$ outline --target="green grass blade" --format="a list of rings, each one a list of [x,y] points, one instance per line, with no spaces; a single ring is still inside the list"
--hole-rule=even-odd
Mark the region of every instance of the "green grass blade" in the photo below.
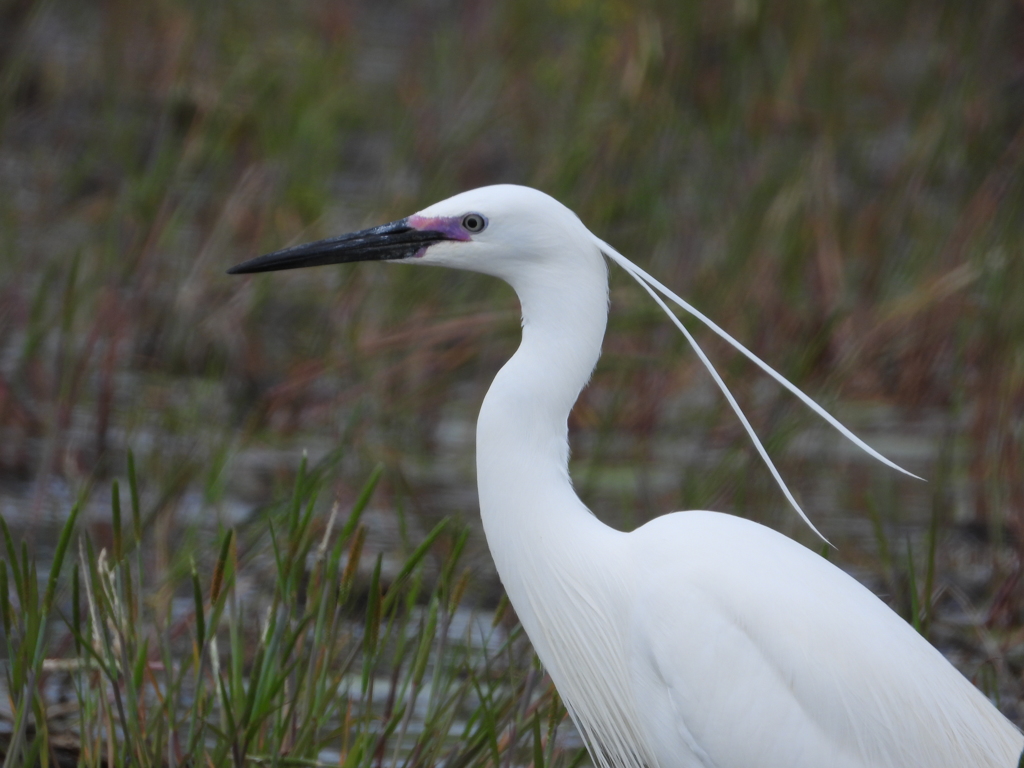
[[[910,604],[910,614],[911,623],[915,629],[920,633],[922,632],[920,607],[916,577],[916,571],[913,556],[911,543],[908,537],[907,542],[907,563],[908,585]]]
[[[113,547],[113,559],[115,563],[119,563],[122,558],[123,549],[122,544],[122,527],[120,497],[118,480],[114,479],[111,488],[112,499],[111,499]]]
[[[437,524],[406,561],[390,586],[381,611],[383,615],[387,615],[400,593],[401,586],[431,548],[436,540],[450,524],[450,518],[446,517]]]
[[[80,499],[73,507],[62,529],[51,565],[43,606],[43,611],[47,614],[51,610],[57,587],[59,576],[82,504]]]
[[[374,492],[383,472],[383,464],[378,464],[371,473],[352,508],[340,535],[341,540],[347,540],[355,530]]]

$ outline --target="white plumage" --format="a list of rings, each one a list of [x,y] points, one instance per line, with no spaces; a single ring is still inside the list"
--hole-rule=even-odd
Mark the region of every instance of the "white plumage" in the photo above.
[[[489,546],[511,602],[599,766],[665,768],[1010,768],[1017,765],[1024,736],[933,647],[861,584],[823,558],[773,530],[740,518],[707,511],[678,512],[660,517],[630,533],[618,532],[596,519],[574,493],[568,471],[567,416],[598,360],[607,317],[608,293],[604,253],[620,263],[652,292],[659,285],[591,234],[571,211],[536,189],[503,185],[465,192],[392,225],[262,257],[235,269],[240,272],[369,259],[390,259],[466,269],[501,277],[515,289],[523,309],[523,343],[496,377],[482,404],[477,429],[477,466],[481,514]]]

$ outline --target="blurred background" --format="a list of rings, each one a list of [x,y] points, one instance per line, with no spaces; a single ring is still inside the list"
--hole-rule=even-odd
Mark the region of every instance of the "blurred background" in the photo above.
[[[444,515],[455,514],[471,529],[469,603],[492,609],[502,594],[479,529],[473,466],[474,416],[491,378],[518,343],[518,305],[510,288],[482,276],[372,264],[246,278],[226,277],[225,268],[263,252],[399,218],[460,190],[501,181],[536,186],[573,208],[589,228],[687,298],[888,456],[929,481],[916,482],[862,456],[731,350],[692,324],[810,516],[837,548],[826,553],[918,626],[1019,724],[1024,722],[1021,559],[1024,546],[1024,3],[891,0],[706,1],[616,0],[138,1],[0,0],[0,513],[44,560],[75,498],[87,498],[83,523],[101,544],[110,532],[110,482],[125,475],[128,450],[136,459],[147,534],[147,577],[156,585],[187,556],[210,559],[210,531],[262,527],[261,509],[287,495],[303,454],[328,471],[331,500],[350,503],[376,463],[386,468],[369,513],[368,550],[405,552]],[[822,544],[796,518],[686,343],[637,286],[615,271],[605,357],[571,417],[574,477],[581,496],[608,523],[629,529],[673,508],[710,508],[758,519],[819,550]]]

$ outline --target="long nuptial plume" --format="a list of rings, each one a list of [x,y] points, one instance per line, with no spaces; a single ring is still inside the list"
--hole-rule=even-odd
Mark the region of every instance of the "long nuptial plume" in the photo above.
[[[831,544],[816,528],[798,504],[739,405],[723,380],[693,336],[661,297],[669,300],[700,321],[772,377],[856,446],[878,461],[915,479],[923,479],[901,467],[878,452],[858,437],[796,386],[753,353],[709,318],[595,235],[594,242],[605,255],[624,269],[654,300],[682,333],[712,377],[740,421],[769,470],[788,501],[808,526],[825,542]]]

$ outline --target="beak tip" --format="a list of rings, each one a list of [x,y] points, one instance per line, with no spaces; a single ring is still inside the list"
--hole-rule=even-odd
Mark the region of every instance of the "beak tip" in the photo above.
[[[259,262],[266,257],[257,257],[234,265],[226,270],[226,274],[231,275],[239,275],[255,273],[263,270],[259,269]]]

